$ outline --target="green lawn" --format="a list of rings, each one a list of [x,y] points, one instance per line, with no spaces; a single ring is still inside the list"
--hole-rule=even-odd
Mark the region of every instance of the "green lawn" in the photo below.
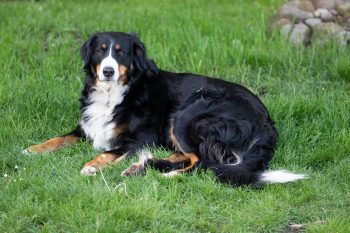
[[[294,48],[286,44],[280,35],[268,36],[267,27],[269,19],[284,0],[160,1],[131,0],[127,1],[12,1],[0,2],[0,232],[289,232],[288,225],[307,223],[306,232],[350,232],[350,49],[338,47],[331,43],[322,47]],[[132,161],[126,161],[93,177],[82,177],[79,173],[84,163],[97,154],[89,143],[84,143],[53,153],[36,156],[23,156],[20,151],[30,145],[67,132],[74,127],[79,117],[78,100],[83,79],[82,64],[79,55],[79,49],[85,39],[94,32],[103,30],[124,31],[136,31],[147,46],[149,54],[162,69],[180,72],[186,71],[218,77],[243,84],[260,96],[270,111],[280,133],[278,147],[271,165],[271,169],[284,169],[310,174],[310,179],[286,185],[268,185],[262,189],[234,188],[216,183],[212,174],[200,172],[171,179],[164,178],[154,171],[150,171],[145,177],[125,178],[119,175]],[[156,156],[167,156],[167,151],[155,148]]]

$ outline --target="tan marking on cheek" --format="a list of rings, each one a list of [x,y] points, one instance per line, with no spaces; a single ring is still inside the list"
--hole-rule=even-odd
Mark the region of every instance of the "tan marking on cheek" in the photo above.
[[[96,85],[99,81],[99,77],[98,74],[100,70],[100,65],[98,65],[100,64],[96,65],[95,69],[96,75],[95,79],[95,83]]]
[[[127,73],[128,69],[124,65],[120,65],[118,66],[119,74],[118,82],[123,85],[127,83],[128,82]]]
[[[75,143],[78,139],[77,137],[70,135],[66,136],[65,136],[53,138],[43,143],[29,147],[28,150],[30,152],[39,153],[37,154],[51,152],[61,148],[68,145]]]
[[[128,69],[126,69],[128,68],[123,65],[119,65],[118,70],[119,68],[119,75],[125,75],[126,74]]]
[[[98,65],[100,64],[96,65],[95,70],[96,70],[96,74],[98,74],[100,69],[100,65]]]

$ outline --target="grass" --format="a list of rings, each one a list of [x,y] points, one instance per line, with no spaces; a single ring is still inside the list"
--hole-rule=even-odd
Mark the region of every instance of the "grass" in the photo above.
[[[350,232],[350,172],[350,57],[349,48],[342,48],[330,43],[323,47],[295,48],[285,43],[279,34],[268,37],[267,28],[269,18],[284,1],[280,0],[195,1],[151,1],[132,0],[124,1],[10,1],[0,2],[0,126],[0,232],[287,232],[290,224],[307,224],[306,232]],[[271,164],[272,169],[286,169],[310,174],[310,179],[292,184],[280,185],[269,185],[262,189],[234,188],[216,183],[212,174],[199,172],[170,179],[163,178],[156,171],[150,171],[145,177],[123,178],[119,173],[133,161],[126,161],[93,177],[86,178],[78,175],[82,165],[97,153],[87,142],[53,153],[36,156],[22,156],[20,151],[30,145],[67,132],[73,128],[79,117],[78,100],[83,78],[79,49],[85,39],[93,32],[103,30],[126,31],[136,31],[148,47],[149,54],[161,68],[179,72],[185,71],[219,77],[245,85],[260,96],[270,111],[280,133],[278,148]],[[165,156],[168,152],[155,147],[156,156]]]

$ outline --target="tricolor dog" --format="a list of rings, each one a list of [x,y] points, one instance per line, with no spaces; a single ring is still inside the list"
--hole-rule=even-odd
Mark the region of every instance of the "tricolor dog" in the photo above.
[[[158,170],[166,176],[172,176],[191,171],[195,168],[212,170],[219,181],[235,186],[251,184],[256,185],[267,183],[283,183],[304,178],[304,175],[295,174],[284,171],[269,171],[267,168],[275,150],[278,134],[266,108],[256,95],[240,85],[218,79],[187,73],[174,73],[159,69],[154,62],[147,57],[144,45],[136,35],[117,32],[100,32],[92,35],[84,44],[81,49],[86,77],[80,100],[81,116],[76,127],[71,133],[51,139],[41,144],[31,146],[23,152],[39,154],[52,151],[77,142],[81,139],[86,139],[92,142],[94,148],[103,152],[84,165],[81,171],[81,175],[92,175],[104,167],[114,164],[128,157],[139,153],[141,158],[139,162],[133,164],[121,174],[125,176],[143,174],[149,167]],[[157,160],[149,152],[141,151],[152,146],[161,146],[173,151],[169,157]]]

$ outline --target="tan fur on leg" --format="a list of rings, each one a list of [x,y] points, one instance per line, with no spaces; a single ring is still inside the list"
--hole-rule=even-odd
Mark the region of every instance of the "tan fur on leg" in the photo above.
[[[186,172],[195,166],[195,165],[199,160],[198,156],[196,154],[192,153],[186,153],[185,156],[190,159],[190,165],[182,169],[174,170],[166,173],[162,173],[163,176],[168,177],[173,177]]]
[[[99,170],[107,166],[112,165],[121,161],[126,157],[126,154],[121,156],[116,155],[111,153],[102,153],[94,158],[94,159],[90,161],[85,164],[81,171],[81,175],[93,175]]]
[[[65,136],[64,136],[53,138],[42,143],[37,145],[30,146],[30,147],[22,151],[23,154],[32,154],[30,153],[37,154],[46,153],[54,151],[69,145],[73,144],[78,141],[79,138],[75,136],[69,135]]]
[[[121,173],[121,176],[133,176],[142,175],[144,172],[145,167],[145,163],[150,159],[153,159],[153,155],[148,151],[141,151],[141,152],[139,155],[139,161],[135,163],[134,163],[126,169]]]

